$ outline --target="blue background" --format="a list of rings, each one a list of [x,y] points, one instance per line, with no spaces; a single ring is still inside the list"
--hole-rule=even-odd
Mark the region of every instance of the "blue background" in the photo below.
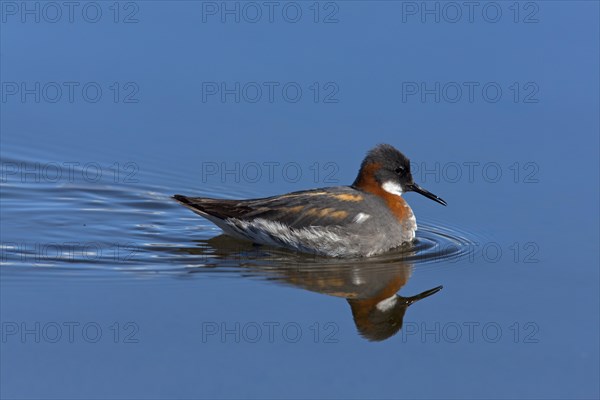
[[[493,241],[504,253],[497,263],[481,258],[431,267],[416,265],[405,291],[413,294],[443,283],[445,290],[407,312],[405,323],[495,322],[503,328],[502,341],[448,341],[398,335],[382,343],[369,343],[357,335],[344,300],[244,276],[242,263],[191,277],[171,274],[159,251],[141,254],[140,274],[120,271],[118,263],[51,263],[50,268],[38,268],[28,260],[2,264],[0,307],[2,324],[10,322],[95,321],[105,329],[101,342],[36,342],[12,336],[1,342],[0,383],[2,398],[235,398],[239,397],[424,398],[597,398],[599,394],[599,209],[599,7],[596,1],[545,1],[516,3],[493,2],[502,14],[494,24],[480,13],[487,2],[480,2],[470,22],[465,10],[455,24],[446,3],[427,2],[427,8],[439,7],[440,16],[420,14],[423,2],[343,1],[318,3],[318,22],[314,21],[315,2],[296,2],[303,15],[297,23],[288,22],[280,11],[287,2],[280,2],[271,23],[265,14],[257,23],[205,14],[202,9],[222,2],[168,1],[119,2],[116,23],[113,2],[94,2],[103,11],[98,23],[89,22],[81,15],[82,1],[70,23],[65,11],[55,24],[44,20],[44,2],[2,2],[1,69],[2,242],[35,243],[114,240],[143,246],[158,242],[193,246],[194,239],[219,233],[211,225],[168,200],[173,193],[230,197],[262,197],[294,190],[352,182],[365,152],[377,143],[392,143],[418,165],[438,170],[438,174],[415,172],[415,180],[449,202],[445,208],[411,193],[406,196],[419,220],[440,221],[476,241]],[[313,343],[306,334],[299,343],[199,340],[204,322],[298,322],[307,333],[310,324],[333,322],[339,327],[338,343]],[[35,182],[8,169],[23,163],[98,163],[104,170],[102,184]],[[64,92],[57,102],[6,92],[15,85],[34,86],[77,81],[79,88],[92,81],[103,89],[98,103],[87,100],[77,88],[72,103]],[[207,165],[298,163],[302,176],[292,180],[278,168],[271,182],[263,169],[256,183],[239,173],[205,176]],[[227,85],[278,82],[273,103],[264,92],[258,102],[205,94],[206,82]],[[414,83],[435,89],[436,81],[451,88],[476,81],[473,102],[465,91],[455,103],[452,91],[422,97],[405,92]],[[139,328],[137,344],[112,343],[108,326],[133,320]],[[112,182],[108,168],[115,163],[136,165],[135,182]],[[509,326],[535,323],[537,343],[514,342]],[[290,81],[303,89],[298,102],[286,101],[280,89]],[[334,102],[315,101],[310,87],[317,81],[322,95],[335,87]],[[503,89],[496,103],[480,91],[489,82]],[[40,8],[40,22],[19,15],[23,6]],[[525,263],[526,243],[537,245],[536,263]],[[441,168],[456,163],[461,166],[459,178]],[[502,172],[498,179],[481,171],[488,164]],[[471,180],[465,163],[479,163]],[[137,229],[150,229],[154,236],[138,237]],[[115,103],[111,86],[116,82],[121,94]],[[138,89],[130,102],[123,101],[131,88]],[[522,252],[516,257],[510,248],[515,242]],[[514,100],[514,82],[519,83],[519,100]],[[124,23],[129,12],[138,22]],[[337,22],[323,22],[330,12]]]

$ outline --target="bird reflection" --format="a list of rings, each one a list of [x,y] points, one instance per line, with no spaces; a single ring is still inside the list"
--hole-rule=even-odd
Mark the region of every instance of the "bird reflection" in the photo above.
[[[404,297],[396,293],[409,281],[413,265],[408,261],[415,252],[409,247],[395,253],[367,259],[336,259],[306,255],[285,250],[254,245],[250,242],[240,241],[225,235],[221,235],[208,240],[198,241],[198,247],[180,249],[180,251],[201,256],[200,261],[190,272],[203,272],[210,267],[220,268],[235,265],[243,267],[242,275],[255,276],[315,292],[337,297],[345,298],[350,306],[355,324],[360,335],[369,341],[379,341],[386,340],[400,331],[407,308],[416,302],[441,291],[442,285],[410,297]]]

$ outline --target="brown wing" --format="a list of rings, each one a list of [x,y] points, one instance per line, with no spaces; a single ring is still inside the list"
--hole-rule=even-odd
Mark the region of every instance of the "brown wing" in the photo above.
[[[200,214],[208,214],[222,219],[233,218],[239,218],[253,210],[244,204],[245,201],[235,200],[217,199],[197,197],[189,197],[181,195],[174,195],[173,198],[185,206]]]
[[[309,226],[336,225],[342,225],[350,222],[362,208],[361,206],[367,199],[365,194],[349,187],[320,189],[290,193],[284,195],[252,200],[229,200],[202,198],[193,198],[179,195],[173,196],[176,200],[200,214],[205,213],[222,219],[233,218],[244,220],[250,220],[261,218],[282,223],[293,228],[301,228]]]

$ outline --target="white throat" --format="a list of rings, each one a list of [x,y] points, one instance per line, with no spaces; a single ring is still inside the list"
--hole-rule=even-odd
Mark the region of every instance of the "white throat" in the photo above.
[[[398,296],[394,295],[390,297],[384,300],[383,300],[376,304],[376,308],[381,311],[384,312],[394,307],[397,301],[397,297]]]
[[[400,196],[401,196],[403,192],[400,184],[396,182],[390,181],[386,181],[382,186],[383,189],[388,192],[395,195]]]

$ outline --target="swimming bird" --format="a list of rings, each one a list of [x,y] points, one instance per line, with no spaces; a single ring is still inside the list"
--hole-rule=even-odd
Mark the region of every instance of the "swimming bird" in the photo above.
[[[416,184],[412,176],[409,159],[391,145],[381,144],[369,151],[362,162],[357,176],[352,185],[306,190],[265,198],[241,200],[220,199],[174,195],[174,199],[215,224],[230,236],[260,244],[278,246],[306,253],[335,257],[367,257],[383,253],[413,240],[417,229],[416,218],[411,208],[401,195],[406,192],[416,192],[445,206],[445,201]]]

